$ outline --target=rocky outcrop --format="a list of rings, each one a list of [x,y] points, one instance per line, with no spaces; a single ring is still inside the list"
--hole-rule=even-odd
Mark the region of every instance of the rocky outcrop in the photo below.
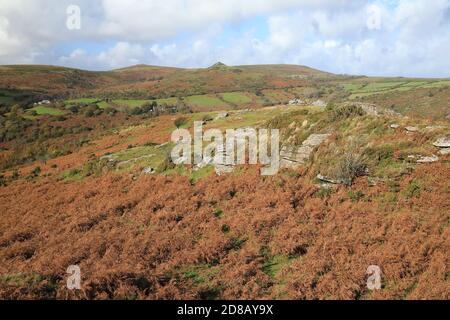
[[[289,105],[304,105],[305,103],[306,102],[300,99],[294,99],[289,101]]]
[[[218,114],[215,119],[216,120],[224,119],[228,117],[230,115],[226,112],[222,112]]]
[[[378,106],[374,104],[367,103],[361,102],[346,102],[348,103],[344,103],[344,105],[351,105],[360,107],[363,111],[369,115],[377,117],[384,115],[399,117],[403,116],[402,115],[392,110],[381,108]]]
[[[301,147],[285,146],[281,149],[280,156],[280,168],[290,168],[295,169],[304,164],[309,160],[311,155],[316,147],[323,143],[331,134],[314,134],[310,136],[304,141]]]
[[[322,100],[318,100],[314,102],[313,101],[312,106],[323,108],[326,108],[328,104],[324,101]]]

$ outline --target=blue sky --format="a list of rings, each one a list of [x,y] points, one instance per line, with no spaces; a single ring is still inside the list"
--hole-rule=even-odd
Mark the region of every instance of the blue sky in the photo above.
[[[231,65],[273,63],[301,64],[336,73],[394,76],[450,77],[450,0],[245,0],[58,0],[1,0],[0,5],[0,64],[17,64],[26,63],[62,65],[93,70],[107,70],[137,64],[147,64],[186,67],[206,67],[218,61]],[[66,26],[68,22],[80,21],[80,28],[71,29]],[[81,13],[67,12],[69,5],[76,5]]]

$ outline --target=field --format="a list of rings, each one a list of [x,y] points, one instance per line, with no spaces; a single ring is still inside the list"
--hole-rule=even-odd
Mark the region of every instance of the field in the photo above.
[[[227,104],[223,102],[218,98],[214,96],[208,95],[199,95],[197,96],[190,96],[185,99],[188,105],[189,105],[193,108],[199,111],[201,110],[210,109],[219,109],[223,108],[227,106]]]
[[[234,92],[230,93],[225,93],[221,94],[221,96],[225,102],[226,102],[238,105],[247,104],[251,103],[253,101],[247,94],[239,92]]]
[[[67,113],[62,110],[61,110],[51,107],[38,106],[31,109],[31,110],[36,112],[38,116],[39,115],[55,115],[53,116],[63,115]]]
[[[8,81],[14,89],[0,91],[0,213],[0,299],[202,299],[324,299],[367,300],[450,299],[449,265],[450,157],[435,142],[450,135],[450,81],[445,79],[374,78],[337,76],[304,67],[290,66],[226,66],[218,64],[206,69],[182,69],[139,66],[96,74],[72,69],[40,66],[11,66],[0,69],[0,84]],[[308,155],[294,166],[282,167],[276,175],[261,177],[259,164],[234,166],[231,173],[217,174],[215,166],[176,165],[170,156],[173,146],[171,135],[177,125],[192,133],[194,121],[202,121],[204,129],[226,130],[248,127],[280,130],[280,148],[297,149],[318,134],[328,136],[321,144],[306,148]],[[68,265],[78,265],[82,272],[82,290],[70,291],[66,286]],[[382,269],[382,290],[367,289],[367,267],[375,264]],[[52,105],[35,107],[33,103],[47,97]],[[154,100],[158,106],[155,110],[140,107]],[[283,158],[292,160],[294,156],[283,152]],[[287,105],[294,98],[301,100],[298,104]]]
[[[404,81],[386,81],[367,83],[352,83],[344,85],[345,90],[351,93],[350,99],[356,99],[369,96],[382,94],[395,92],[397,91],[402,92],[416,89],[437,88],[441,88],[448,87],[450,84],[449,80],[422,81],[424,80],[408,80]]]

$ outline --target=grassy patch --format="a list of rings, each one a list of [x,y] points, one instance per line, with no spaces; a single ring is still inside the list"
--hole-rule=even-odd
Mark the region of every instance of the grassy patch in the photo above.
[[[282,268],[290,263],[292,259],[286,256],[280,255],[276,255],[267,260],[262,266],[262,271],[266,274],[273,278],[274,277],[280,272]]]
[[[192,107],[203,108],[209,107],[214,108],[223,108],[229,106],[226,104],[218,98],[214,96],[208,95],[199,95],[197,96],[192,96],[185,98],[185,102]]]
[[[124,99],[120,99],[118,100],[114,100],[113,103],[118,105],[120,106],[124,106],[130,108],[135,108],[140,107],[146,103],[151,102],[148,100],[142,100]]]
[[[67,114],[67,112],[62,110],[51,107],[39,106],[38,106],[31,109],[30,110],[34,111],[39,115],[53,115],[55,116]]]
[[[222,93],[221,96],[223,99],[226,102],[238,105],[247,104],[252,102],[252,99],[244,93],[240,92],[231,92],[229,93]]]

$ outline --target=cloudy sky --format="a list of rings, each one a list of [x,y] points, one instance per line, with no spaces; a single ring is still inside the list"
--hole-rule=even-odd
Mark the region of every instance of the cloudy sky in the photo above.
[[[141,63],[185,67],[206,67],[218,61],[231,65],[284,63],[305,65],[336,73],[372,75],[450,77],[450,0],[218,0],[0,0],[0,64],[54,64],[93,70],[107,70]]]

